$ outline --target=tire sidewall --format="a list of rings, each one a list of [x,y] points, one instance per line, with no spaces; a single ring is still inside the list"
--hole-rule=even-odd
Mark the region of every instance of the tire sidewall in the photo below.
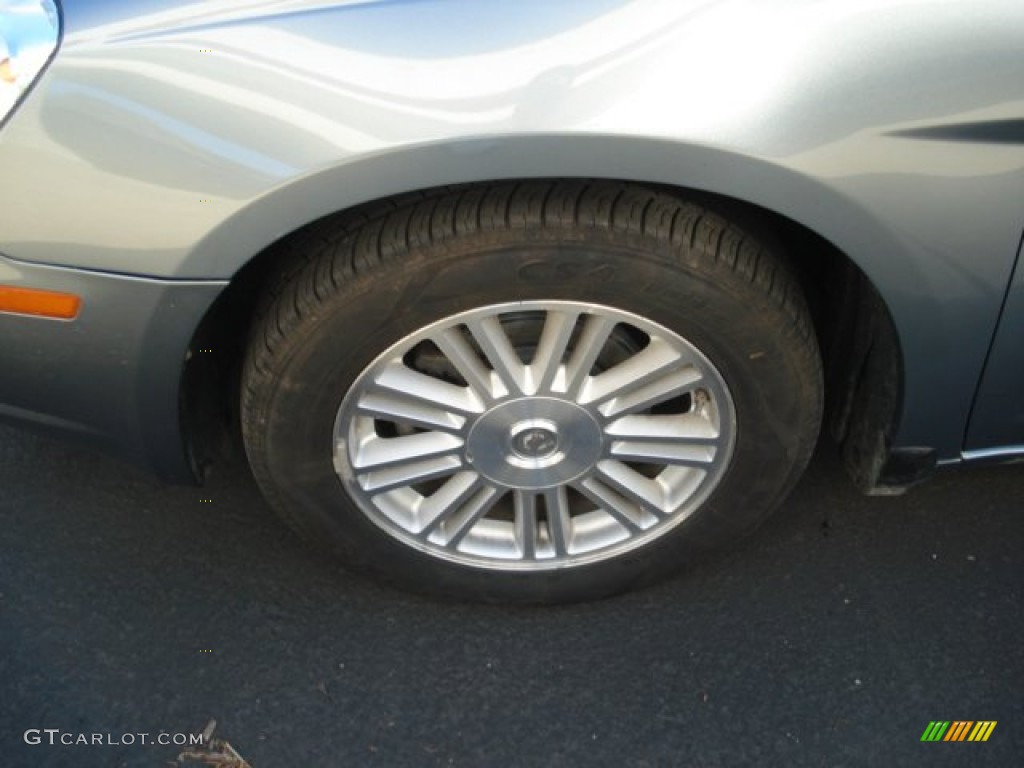
[[[415,251],[358,277],[332,296],[293,333],[288,354],[255,398],[264,432],[262,463],[275,492],[307,536],[386,579],[417,590],[507,601],[554,601],[595,597],[651,581],[737,534],[750,530],[770,511],[793,467],[807,452],[806,409],[820,407],[820,385],[797,346],[788,342],[778,308],[756,287],[723,265],[690,264],[645,242],[601,231],[571,238],[504,232]],[[432,323],[461,312],[493,304],[532,300],[566,300],[604,305],[643,316],[676,332],[700,350],[720,372],[734,401],[737,429],[731,463],[709,498],[685,520],[646,545],[606,561],[542,572],[497,571],[460,565],[411,549],[379,528],[349,500],[332,463],[334,424],[341,402],[358,375],[392,344]]]

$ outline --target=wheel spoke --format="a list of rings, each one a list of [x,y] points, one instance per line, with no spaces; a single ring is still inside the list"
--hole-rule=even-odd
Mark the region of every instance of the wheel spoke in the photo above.
[[[653,479],[645,477],[620,461],[614,460],[599,461],[595,467],[595,471],[599,479],[625,498],[639,506],[642,510],[647,511],[660,518],[665,516],[664,503],[664,493],[660,486]]]
[[[463,378],[472,390],[487,400],[492,400],[495,394],[491,374],[477,353],[468,342],[460,327],[444,329],[430,338]]]
[[[610,488],[596,477],[591,476],[583,479],[573,486],[578,491],[593,502],[600,509],[612,517],[633,534],[643,529],[643,511],[641,507],[627,499]]]
[[[537,515],[537,496],[535,492],[526,490],[516,490],[514,494],[515,534],[517,544],[523,559],[533,559],[536,555]]]
[[[427,429],[437,429],[452,432],[461,431],[467,422],[465,417],[426,402],[411,399],[403,394],[381,390],[364,395],[357,404],[360,413],[377,418]]]
[[[568,555],[571,542],[572,523],[570,518],[567,492],[563,485],[543,492],[548,530],[555,553],[559,557]]]
[[[719,438],[719,432],[705,417],[692,413],[683,414],[644,414],[623,416],[612,421],[605,428],[606,433],[616,438],[627,439],[651,439],[674,440],[694,444],[715,444]]]
[[[649,440],[628,440],[626,441],[613,441],[610,447],[610,455],[618,460],[689,467],[707,471],[714,460],[715,452],[711,447],[681,444],[676,442]]]
[[[483,487],[483,480],[476,472],[464,471],[454,475],[440,488],[430,496],[424,499],[418,511],[422,524],[420,530],[416,532],[424,539],[440,524],[458,511],[469,498]]]
[[[357,470],[369,470],[416,462],[441,455],[453,454],[461,449],[463,443],[462,439],[454,435],[438,432],[426,432],[384,439],[374,434],[363,440],[356,450],[353,459],[353,467]]]
[[[397,395],[404,400],[421,403],[443,410],[451,410],[463,414],[474,414],[484,411],[484,402],[470,389],[455,385],[411,369],[398,359],[385,365],[374,381],[374,387]]]
[[[525,380],[526,376],[526,368],[503,328],[499,316],[494,315],[467,322],[467,326],[509,394],[526,394]]]
[[[651,343],[641,351],[614,367],[590,379],[581,394],[580,401],[584,403],[596,403],[603,414],[609,417],[643,409],[667,400],[692,388],[701,378],[699,371],[677,351],[663,341],[652,339]]]
[[[593,314],[587,316],[573,352],[567,364],[566,385],[566,393],[571,397],[576,398],[587,381],[590,373],[617,322],[613,317]]]
[[[579,313],[571,312],[549,311],[546,316],[545,323],[533,360],[528,368],[531,394],[551,392],[555,382],[572,333],[575,327]]]
[[[372,495],[419,483],[453,474],[463,467],[462,461],[457,456],[442,456],[434,458],[404,463],[382,469],[359,473],[358,480],[361,487],[368,493]]]
[[[607,417],[611,417],[639,412],[691,391],[701,382],[702,376],[694,366],[687,366],[677,370],[671,370],[665,373],[651,372],[649,380],[645,382],[639,380],[623,387],[617,394],[612,396],[599,406],[601,413]]]
[[[717,452],[718,432],[706,419],[696,414],[689,413],[674,415],[632,415],[619,418],[606,426],[606,433],[613,437],[608,452],[617,459],[658,464],[670,464],[695,467],[704,470],[709,468]]]
[[[451,549],[457,549],[460,543],[472,529],[490,510],[495,504],[508,491],[489,485],[484,485],[463,504],[444,516],[439,526],[435,530],[441,529],[446,535],[445,546]]]

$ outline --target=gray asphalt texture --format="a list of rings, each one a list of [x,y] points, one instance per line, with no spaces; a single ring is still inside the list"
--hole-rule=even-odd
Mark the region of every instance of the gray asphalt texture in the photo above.
[[[821,446],[805,479],[782,509],[752,537],[660,586],[601,602],[566,607],[515,609],[441,603],[376,586],[311,553],[276,520],[242,465],[222,467],[205,489],[164,487],[144,471],[101,454],[4,427],[0,443],[0,766],[163,766],[181,750],[173,746],[27,746],[22,733],[31,728],[105,734],[198,732],[208,721],[256,768],[328,766],[1024,766],[1024,610],[1024,465],[946,473],[900,498],[863,498],[851,488],[827,443]],[[920,743],[929,720],[998,720],[987,744]]]

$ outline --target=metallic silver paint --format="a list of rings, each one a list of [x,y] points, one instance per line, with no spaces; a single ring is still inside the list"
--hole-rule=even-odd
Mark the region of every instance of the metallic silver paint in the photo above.
[[[139,460],[156,468],[165,479],[187,482],[193,477],[181,435],[178,389],[188,345],[196,324],[225,283],[217,281],[187,281],[171,282],[15,262],[0,256],[0,283],[80,294],[84,299],[80,314],[73,322],[0,313],[0,420],[26,423],[45,430],[78,437]]]
[[[0,136],[0,253],[25,261],[177,280],[226,280],[260,249],[315,218],[371,199],[435,185],[509,177],[587,176],[666,183],[735,197],[790,217],[830,240],[859,265],[878,288],[895,320],[905,360],[904,407],[895,445],[934,445],[943,461],[960,457],[971,406],[1024,223],[1024,150],[1019,142],[959,140],[946,127],[1017,120],[1024,114],[1024,4],[1016,0],[668,0],[488,3],[472,0],[313,2],[65,0],[63,48]],[[972,432],[972,448],[991,448],[996,435]],[[26,393],[8,386],[16,402]]]
[[[1024,460],[1024,444],[1020,445],[1007,445],[996,448],[977,450],[964,451],[962,455],[963,460],[970,462],[978,462],[987,460],[996,461],[1004,461],[1008,459]]]
[[[1024,454],[1024,403],[1024,266],[1019,262],[1024,250],[1024,238],[1022,238],[1021,250],[1011,283],[1008,288],[998,330],[991,347],[972,414],[963,457],[968,460],[997,452]]]

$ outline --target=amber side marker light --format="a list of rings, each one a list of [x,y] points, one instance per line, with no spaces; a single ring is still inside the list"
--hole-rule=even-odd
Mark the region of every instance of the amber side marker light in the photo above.
[[[79,295],[18,287],[0,286],[0,312],[4,312],[69,320],[77,316],[81,307],[81,300]]]

